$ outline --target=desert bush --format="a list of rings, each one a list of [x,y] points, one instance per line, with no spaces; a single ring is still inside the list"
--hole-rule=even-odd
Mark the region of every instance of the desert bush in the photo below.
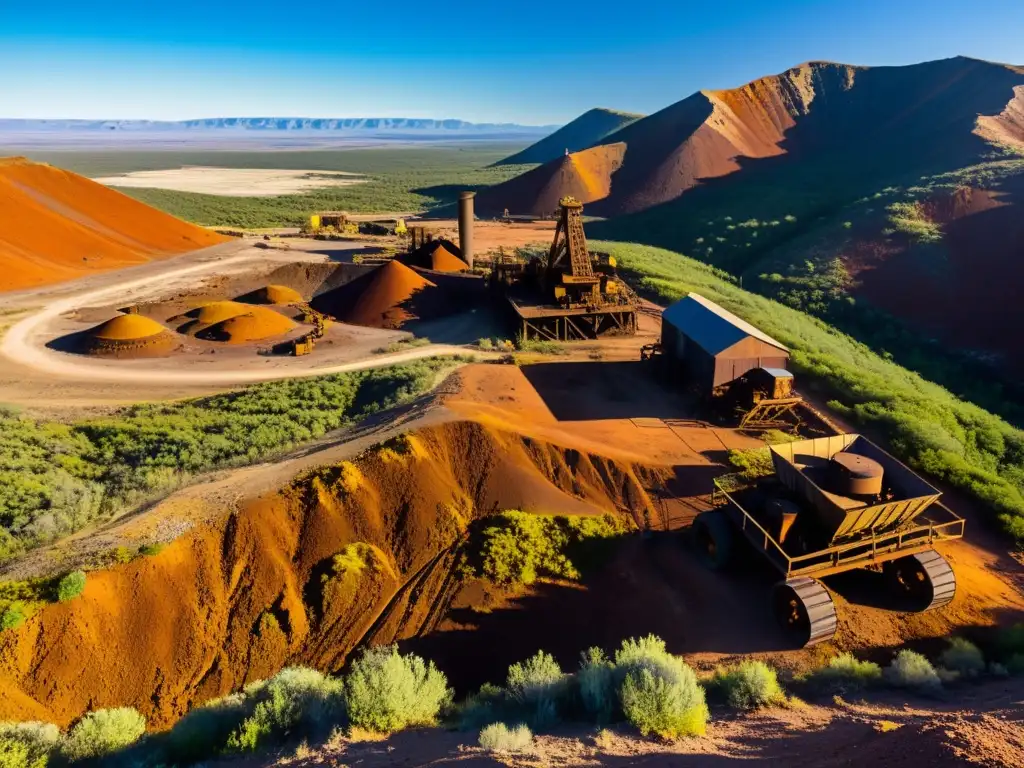
[[[479,737],[479,745],[488,751],[502,753],[523,753],[531,751],[533,746],[533,736],[528,726],[523,724],[510,728],[503,723],[494,723],[481,730]]]
[[[648,668],[629,672],[625,678],[620,693],[622,709],[628,721],[639,729],[644,736],[654,734],[662,738],[671,739],[692,735],[702,735],[706,729],[708,714],[701,695],[701,706],[689,706],[690,700],[696,698],[693,691],[686,688],[682,683],[655,676]]]
[[[149,557],[158,555],[161,552],[166,548],[166,544],[161,542],[142,545],[138,551],[140,555]]]
[[[80,760],[106,757],[135,743],[144,735],[146,726],[145,718],[133,708],[118,708],[97,710],[84,715],[70,730],[64,740],[61,749],[63,755],[72,762]]]
[[[230,737],[239,727],[250,711],[243,694],[238,693],[207,702],[193,709],[180,719],[164,737],[162,745],[167,756],[173,762],[186,765],[206,759],[223,751]]]
[[[556,660],[544,651],[538,651],[534,656],[523,662],[512,664],[508,671],[506,689],[509,699],[519,708],[526,719],[536,728],[545,728],[558,722],[567,692],[567,680]]]
[[[859,660],[850,653],[844,653],[830,661],[828,665],[814,670],[802,676],[801,681],[814,687],[838,693],[861,690],[867,687],[878,683],[882,680],[883,674],[881,667],[873,662]]]
[[[615,657],[615,671],[619,684],[619,694],[622,710],[627,720],[639,728],[644,735],[654,733],[665,738],[703,734],[709,716],[704,690],[699,684],[693,670],[680,659],[668,653],[663,640],[652,635],[640,638],[624,640]]]
[[[941,655],[939,661],[942,667],[965,677],[976,677],[985,671],[986,665],[983,653],[976,645],[963,638],[953,638],[950,642],[949,646]]]
[[[0,768],[45,768],[60,742],[60,732],[56,725],[39,722],[24,722],[12,723],[0,723]]]
[[[731,667],[717,670],[711,684],[720,692],[731,707],[744,710],[750,710],[785,702],[785,696],[779,684],[775,670],[763,662],[748,660]]]
[[[87,578],[85,572],[77,570],[67,574],[58,582],[57,589],[57,597],[59,601],[64,602],[74,599],[80,596],[84,590]]]
[[[478,340],[478,347],[482,350],[490,350],[494,349],[494,343],[490,338],[484,337]]]
[[[16,604],[10,604],[0,615],[0,631],[11,630],[16,629],[22,625],[26,619],[24,611],[20,605]]]
[[[927,658],[916,652],[908,650],[904,650],[899,652],[891,664],[885,671],[885,678],[892,686],[915,689],[923,691],[932,691],[941,687],[941,681],[932,664]]]
[[[506,700],[505,693],[501,688],[487,682],[475,693],[469,696],[459,708],[458,713],[458,719],[459,727],[464,730],[476,730],[498,721],[508,706]]]
[[[552,341],[528,339],[521,333],[516,337],[515,344],[515,348],[520,351],[548,355],[567,355],[568,351],[563,343]]]
[[[452,691],[448,688],[445,676],[431,663],[427,664],[419,657],[412,654],[401,656],[395,646],[369,648],[353,664],[346,681],[346,702],[349,722],[354,726],[381,733],[390,733],[410,726],[433,724],[443,709],[451,703]]]
[[[290,667],[283,670],[269,680],[257,682],[247,687],[243,693],[251,712],[228,737],[226,747],[228,751],[239,752],[252,751],[270,742],[281,742],[303,736],[325,734],[331,725],[341,718],[344,712],[344,685],[340,680],[326,676],[315,670],[303,667]]]
[[[591,648],[581,654],[581,663],[576,675],[576,681],[582,707],[585,713],[599,723],[610,722],[616,710],[616,698],[614,668],[601,648]]]
[[[529,584],[543,576],[576,579],[581,575],[576,565],[570,558],[573,549],[586,542],[609,539],[628,531],[627,523],[609,514],[598,517],[577,517],[538,515],[509,510],[489,519],[490,524],[482,531],[479,549],[480,569],[485,577],[495,582],[506,584],[518,583]]]

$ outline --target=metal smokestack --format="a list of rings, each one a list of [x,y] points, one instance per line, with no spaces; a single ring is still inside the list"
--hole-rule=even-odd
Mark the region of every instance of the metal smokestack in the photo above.
[[[472,269],[473,265],[473,238],[474,202],[475,192],[460,192],[458,208],[459,212],[459,235],[460,241],[459,245],[462,252],[462,258]]]

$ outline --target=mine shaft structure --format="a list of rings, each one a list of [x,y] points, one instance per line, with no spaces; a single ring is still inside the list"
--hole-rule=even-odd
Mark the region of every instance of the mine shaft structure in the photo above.
[[[808,646],[832,639],[838,626],[835,604],[820,579],[855,569],[879,570],[910,611],[928,611],[949,604],[956,592],[956,577],[948,561],[935,550],[936,545],[963,537],[964,520],[939,502],[940,492],[896,459],[859,434],[843,434],[770,446],[773,473],[753,480],[732,474],[714,480],[713,510],[699,514],[693,525],[693,539],[705,564],[716,570],[727,566],[733,553],[754,551],[782,575],[772,592],[772,607],[777,619],[796,644]],[[737,536],[746,539],[751,548],[735,547]]]
[[[616,263],[613,257],[590,252],[587,246],[582,217],[583,204],[571,197],[560,199],[560,213],[553,240],[545,262],[537,260],[520,268],[501,264],[496,265],[496,281],[505,287],[509,302],[515,314],[519,332],[526,339],[565,341],[592,339],[611,334],[632,335],[636,333],[638,300],[635,294],[616,274]]]

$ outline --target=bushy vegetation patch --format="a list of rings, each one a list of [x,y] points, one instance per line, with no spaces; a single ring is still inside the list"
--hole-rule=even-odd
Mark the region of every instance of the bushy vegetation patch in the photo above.
[[[508,511],[489,518],[474,549],[478,552],[479,570],[483,576],[495,582],[505,584],[529,584],[542,577],[573,579],[581,577],[578,565],[573,558],[586,560],[588,546],[608,541],[627,532],[630,528],[624,520],[609,514],[597,517],[536,515],[517,511]]]
[[[614,666],[602,649],[594,647],[582,653],[580,665],[576,675],[576,680],[581,706],[586,715],[599,724],[611,722],[617,707]]]
[[[86,574],[79,569],[68,574],[61,578],[57,586],[57,599],[61,602],[66,602],[74,599],[80,596],[84,590],[87,579]]]
[[[953,638],[950,642],[949,647],[944,650],[939,659],[940,666],[961,676],[971,678],[981,675],[986,670],[986,663],[982,651],[974,644],[963,638]]]
[[[144,735],[146,726],[145,718],[134,709],[125,707],[99,710],[84,715],[69,731],[61,746],[62,755],[72,761],[99,758],[111,755],[135,743]]]
[[[22,625],[26,619],[25,613],[21,605],[16,603],[7,606],[0,614],[0,631],[11,630],[16,629]]]
[[[270,680],[255,683],[245,689],[244,695],[252,711],[227,738],[226,751],[237,752],[253,751],[271,742],[282,742],[299,737],[326,733],[329,725],[341,719],[344,713],[344,686],[342,682],[309,668],[295,667],[284,669]]]
[[[0,768],[45,768],[59,745],[61,737],[59,729],[53,724],[37,722],[23,722],[21,723],[0,723]]]
[[[735,709],[748,710],[784,703],[786,698],[778,681],[776,671],[762,661],[743,661],[737,665],[717,670],[710,684],[728,704]]]
[[[678,657],[668,653],[662,640],[652,635],[642,638],[625,640],[615,655],[615,669],[619,681],[619,697],[622,711],[626,719],[645,735],[655,734],[663,738],[674,738],[704,734],[709,716],[704,690],[700,685],[693,670]]]
[[[606,242],[593,245],[614,255],[623,269],[630,272],[639,290],[667,304],[693,290],[724,306],[787,345],[792,351],[791,363],[806,388],[829,400],[829,406],[864,431],[885,439],[896,456],[918,470],[963,491],[994,512],[1007,532],[1024,541],[1024,432],[976,406],[957,399],[949,391],[900,366],[817,319],[737,287],[725,273],[672,252],[643,246]]]
[[[859,691],[881,682],[883,677],[882,667],[872,662],[859,660],[850,653],[843,653],[829,662],[826,666],[815,669],[799,678],[800,682],[806,683],[815,689],[824,690],[835,693],[845,693]]]
[[[564,713],[568,689],[568,682],[559,665],[551,655],[539,650],[534,656],[523,662],[512,664],[509,668],[506,683],[506,689],[508,700],[524,719],[536,728],[545,728],[556,724]]]
[[[352,726],[380,733],[390,733],[410,726],[434,724],[439,716],[451,703],[453,694],[444,675],[435,666],[412,654],[400,655],[395,646],[369,648],[354,662],[346,679],[345,691],[348,719]]]
[[[81,529],[92,521],[178,487],[191,476],[217,468],[244,465],[273,457],[383,408],[405,402],[431,388],[441,374],[453,365],[453,358],[436,358],[380,369],[262,383],[228,393],[191,400],[129,407],[110,417],[82,421],[67,425],[40,421],[0,408],[0,563],[28,549]]]
[[[930,661],[922,654],[909,650],[901,650],[891,664],[885,671],[885,677],[889,684],[897,687],[914,689],[924,692],[933,692],[941,688],[942,683],[939,676]]]
[[[481,747],[492,752],[518,754],[532,751],[533,745],[533,735],[528,726],[524,724],[520,724],[511,728],[503,723],[494,723],[480,730],[479,743]]]

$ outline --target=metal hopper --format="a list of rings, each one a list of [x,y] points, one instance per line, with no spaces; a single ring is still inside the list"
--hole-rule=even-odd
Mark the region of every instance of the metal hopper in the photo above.
[[[818,524],[830,543],[834,544],[850,539],[898,529],[907,525],[939,499],[941,493],[901,463],[864,437],[856,434],[844,434],[770,446],[771,455],[777,477],[791,491],[807,502],[816,515]],[[884,492],[874,495],[845,495],[834,481],[834,468],[858,464],[878,467],[882,473]],[[840,454],[840,461],[832,461]]]

